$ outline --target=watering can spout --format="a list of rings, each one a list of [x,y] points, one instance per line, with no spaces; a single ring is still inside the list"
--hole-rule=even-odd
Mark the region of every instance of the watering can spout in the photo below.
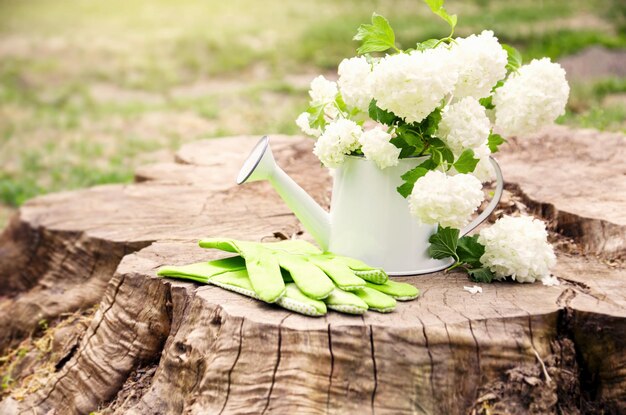
[[[237,184],[256,181],[266,180],[270,183],[306,229],[314,238],[319,245],[324,251],[328,249],[330,234],[330,218],[328,213],[307,193],[276,164],[269,143],[269,138],[265,135],[255,146],[244,163],[237,177]]]

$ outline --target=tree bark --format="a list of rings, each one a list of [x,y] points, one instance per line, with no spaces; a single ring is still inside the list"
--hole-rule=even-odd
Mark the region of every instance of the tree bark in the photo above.
[[[233,183],[238,169],[257,137],[242,137],[202,141],[183,146],[174,162],[139,168],[136,184],[107,186],[40,197],[24,205],[0,238],[0,345],[16,364],[2,367],[16,380],[0,405],[0,413],[130,413],[355,413],[574,413],[591,412],[618,413],[626,411],[626,276],[621,259],[626,251],[626,183],[618,178],[626,171],[623,136],[553,128],[534,137],[512,141],[499,157],[509,190],[500,211],[527,210],[548,219],[558,251],[558,264],[554,272],[562,284],[553,288],[537,284],[498,283],[483,285],[483,294],[469,294],[462,286],[471,285],[466,276],[457,272],[402,278],[423,290],[419,300],[400,304],[394,313],[348,316],[332,312],[322,318],[308,318],[214,287],[157,278],[154,271],[163,264],[181,264],[217,258],[220,253],[201,249],[194,243],[200,237],[221,236],[253,240],[299,235],[305,238],[297,221],[265,182],[238,187]],[[312,141],[295,137],[274,137],[271,144],[279,164],[324,206],[329,204],[330,178],[311,153]],[[29,337],[60,333],[68,314],[97,305],[87,324],[75,326],[68,341],[58,340],[40,363],[28,352],[21,362],[12,352]],[[42,319],[50,322],[48,330],[37,329]]]

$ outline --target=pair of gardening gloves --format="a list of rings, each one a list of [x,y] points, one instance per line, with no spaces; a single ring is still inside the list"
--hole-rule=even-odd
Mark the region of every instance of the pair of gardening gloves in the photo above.
[[[358,260],[323,252],[310,243],[300,240],[289,240],[271,243],[259,243],[220,238],[200,240],[199,245],[204,248],[209,248],[239,254],[233,257],[181,266],[166,266],[159,269],[158,276],[184,279],[213,285],[270,303],[274,303],[286,309],[309,316],[324,316],[328,309],[351,314],[363,314],[367,309],[385,313],[395,310],[396,300],[402,301],[415,299],[419,294],[418,289],[409,284],[391,281],[382,269],[372,268]]]

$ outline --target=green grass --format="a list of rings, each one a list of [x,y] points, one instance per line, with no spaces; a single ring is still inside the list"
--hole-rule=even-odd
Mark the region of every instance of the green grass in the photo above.
[[[17,206],[37,194],[98,184],[130,181],[136,165],[160,159],[163,149],[172,150],[185,142],[201,138],[232,134],[297,133],[293,120],[306,105],[308,81],[318,73],[332,74],[342,58],[354,55],[356,45],[352,38],[358,25],[376,11],[390,18],[399,44],[406,48],[423,39],[447,35],[447,26],[432,15],[419,0],[322,0],[315,2],[268,0],[197,1],[193,0],[110,0],[102,3],[89,0],[0,0],[0,204]],[[527,59],[547,55],[555,59],[596,44],[614,48],[626,47],[623,5],[617,0],[607,1],[561,0],[538,2],[534,0],[447,0],[447,9],[459,15],[458,35],[464,35],[484,29],[493,29],[502,40],[520,47]],[[625,92],[625,79],[612,79],[573,88],[571,105],[561,122],[572,125],[624,130],[624,109],[618,104],[605,102],[609,96]]]

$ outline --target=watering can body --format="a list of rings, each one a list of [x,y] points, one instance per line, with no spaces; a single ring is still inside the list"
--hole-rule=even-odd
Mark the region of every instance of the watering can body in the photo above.
[[[453,264],[453,259],[435,260],[428,255],[429,238],[436,230],[436,225],[422,224],[411,216],[407,201],[395,189],[402,184],[401,176],[424,161],[425,157],[400,159],[398,165],[381,170],[372,162],[357,156],[347,156],[345,162],[335,171],[330,213],[326,212],[275,163],[267,137],[263,137],[257,144],[244,164],[237,178],[238,183],[262,180],[268,180],[323,250],[359,259],[371,266],[381,267],[390,275],[418,275],[442,270]],[[469,232],[485,220],[496,206],[502,191],[502,176],[496,162],[492,159],[498,178],[498,185],[494,197],[488,207],[463,230],[462,234]]]

